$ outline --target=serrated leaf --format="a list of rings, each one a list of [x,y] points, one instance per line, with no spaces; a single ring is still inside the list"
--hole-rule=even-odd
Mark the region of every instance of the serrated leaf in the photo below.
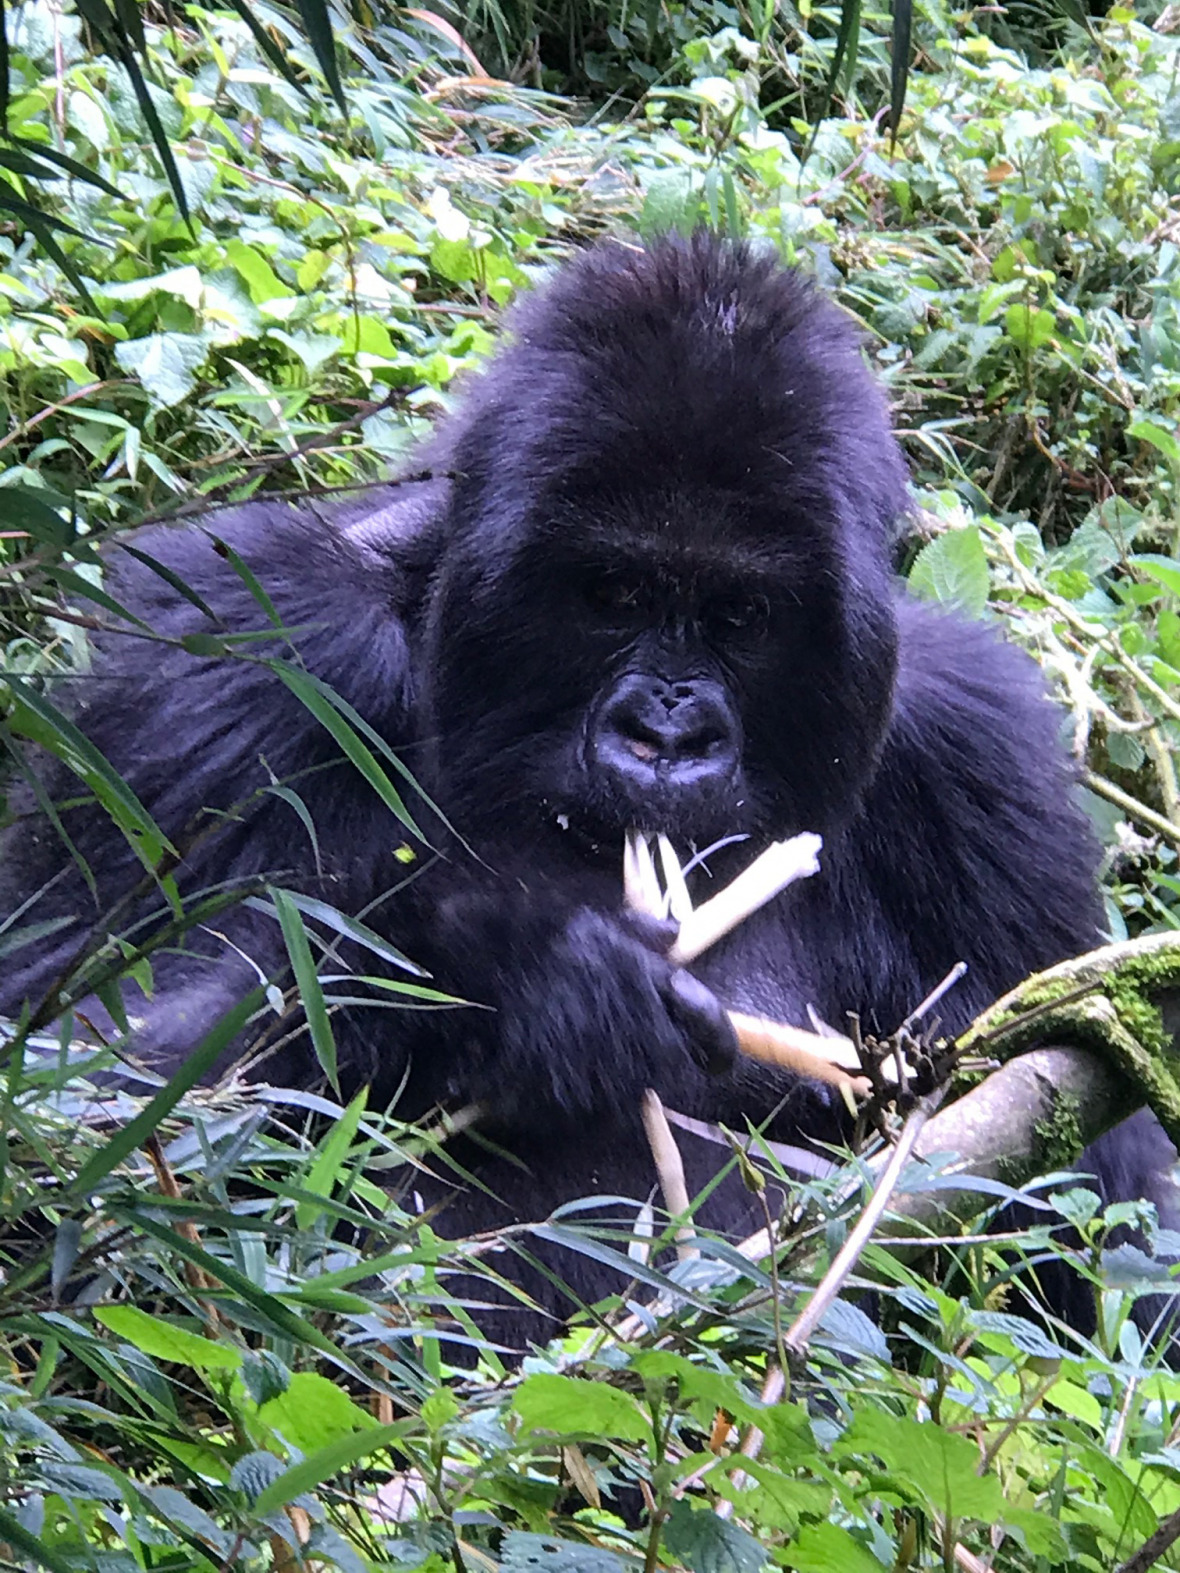
[[[156,333],[145,338],[125,341],[115,346],[115,359],[122,369],[137,377],[155,405],[162,407],[171,407],[183,401],[197,385],[196,373],[206,360],[208,353],[208,342],[199,335],[172,333]]]
[[[265,1451],[258,1451],[242,1457],[234,1464],[230,1474],[230,1486],[242,1492],[253,1504],[261,1494],[268,1487],[284,1473],[285,1467],[282,1461],[273,1454]]]
[[[922,598],[942,604],[956,606],[971,616],[980,617],[987,607],[989,584],[987,562],[978,526],[971,526],[945,533],[927,544],[918,555],[907,581],[911,591]]]
[[[242,1380],[251,1399],[260,1406],[277,1398],[287,1391],[291,1380],[291,1372],[278,1356],[268,1350],[246,1352],[241,1369]]]
[[[603,1383],[551,1373],[539,1373],[527,1378],[518,1389],[513,1401],[525,1431],[537,1429],[643,1442],[650,1438],[650,1423],[634,1398]]]
[[[743,1529],[706,1508],[695,1509],[683,1498],[674,1503],[664,1531],[664,1543],[669,1553],[695,1573],[757,1573],[767,1559],[767,1553],[757,1540]]]
[[[786,1564],[799,1573],[882,1573],[883,1564],[844,1528],[830,1523],[810,1523],[802,1527],[785,1552]]]

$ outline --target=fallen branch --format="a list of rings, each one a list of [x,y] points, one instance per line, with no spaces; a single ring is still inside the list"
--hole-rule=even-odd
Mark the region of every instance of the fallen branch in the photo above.
[[[1007,1061],[1038,1043],[1053,1042],[1093,1051],[1130,1082],[1136,1105],[1149,1104],[1175,1145],[1180,1146],[1180,1084],[1175,1071],[1175,1038],[1180,1026],[1180,935],[1164,934],[1107,946],[1054,967],[1027,980],[983,1013],[956,1045],[963,1055],[981,1054]]]

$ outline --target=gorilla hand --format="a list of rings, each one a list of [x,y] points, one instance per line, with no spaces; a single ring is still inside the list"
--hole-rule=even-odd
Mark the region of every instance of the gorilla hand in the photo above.
[[[503,895],[457,898],[444,904],[434,935],[445,940],[450,930],[456,945],[439,968],[438,978],[492,1011],[466,1012],[452,1019],[465,1044],[463,1050],[446,1058],[452,1077],[445,1094],[482,1101],[515,1127],[551,1124],[554,1118],[638,1123],[643,1091],[650,1086],[675,1106],[689,1099],[709,1074],[730,1069],[737,1042],[723,1006],[709,988],[664,959],[668,935],[638,933],[630,915],[617,918],[586,908],[538,911],[534,905],[509,913]],[[473,932],[486,927],[488,939],[472,941]]]

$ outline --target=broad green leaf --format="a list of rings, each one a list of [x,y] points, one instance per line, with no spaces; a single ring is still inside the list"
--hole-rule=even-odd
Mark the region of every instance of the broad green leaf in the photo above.
[[[1004,314],[1005,333],[1027,353],[1033,352],[1051,340],[1056,330],[1056,324],[1052,313],[1042,308],[1032,308],[1020,302],[1008,307]]]
[[[1180,561],[1160,554],[1139,554],[1129,559],[1131,565],[1161,585],[1173,595],[1180,597]]]
[[[253,301],[257,303],[290,295],[293,291],[278,278],[270,264],[260,251],[238,239],[230,239],[226,244],[227,258],[246,283]]]
[[[358,1405],[339,1384],[316,1372],[297,1372],[292,1374],[285,1390],[259,1406],[259,1417],[263,1423],[302,1453],[310,1455],[360,1430],[368,1432],[378,1424],[367,1410]]]
[[[23,1557],[29,1559],[38,1567],[44,1569],[49,1573],[79,1573],[74,1553],[49,1548],[36,1536],[26,1530],[17,1517],[6,1508],[0,1506],[0,1540],[6,1542]]]
[[[1180,441],[1177,437],[1175,428],[1169,429],[1146,417],[1139,417],[1127,425],[1126,431],[1127,437],[1136,438],[1147,443],[1161,453],[1173,470],[1180,474]]]
[[[979,1451],[974,1441],[931,1424],[925,1424],[872,1407],[864,1407],[855,1414],[852,1422],[833,1449],[839,1457],[870,1454],[880,1459],[887,1471],[905,1483],[939,1513],[952,1518],[966,1517],[991,1522],[1000,1516],[1004,1497],[998,1481],[992,1475],[978,1475]]]
[[[197,385],[197,372],[208,358],[209,346],[204,336],[178,333],[155,333],[145,338],[125,341],[115,346],[115,359],[123,370],[137,377],[157,407],[172,407],[182,402]]]
[[[955,605],[973,617],[981,616],[986,609],[989,589],[989,578],[986,558],[978,527],[974,525],[950,531],[929,542],[918,555],[907,581],[912,592],[923,598],[947,605]]]
[[[376,1453],[384,1451],[402,1439],[417,1423],[412,1420],[406,1420],[362,1432],[342,1436],[288,1468],[265,1488],[254,1503],[255,1512],[264,1515],[323,1484],[341,1471]]]
[[[641,1442],[650,1438],[650,1423],[634,1398],[603,1383],[556,1374],[540,1373],[527,1378],[517,1391],[513,1403],[525,1431],[538,1429]]]
[[[811,1523],[804,1525],[784,1553],[785,1564],[799,1573],[882,1573],[883,1564],[845,1529],[833,1523]]]
[[[709,1508],[694,1509],[686,1499],[675,1501],[664,1531],[664,1543],[669,1553],[694,1573],[757,1573],[767,1559],[767,1552],[753,1536],[736,1524],[721,1518]]]

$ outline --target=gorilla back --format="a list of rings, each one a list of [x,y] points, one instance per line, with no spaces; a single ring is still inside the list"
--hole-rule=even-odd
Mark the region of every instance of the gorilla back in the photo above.
[[[486,1132],[521,1163],[470,1146],[461,1156],[490,1189],[457,1197],[448,1217],[455,1231],[538,1217],[584,1193],[647,1196],[653,1181],[638,1118],[645,1087],[688,1116],[742,1127],[748,1117],[786,1141],[837,1135],[840,1122],[823,1089],[732,1060],[725,1006],[806,1025],[809,1007],[835,1023],[850,1009],[887,1031],[961,958],[971,969],[944,1013],[952,1029],[1028,973],[1096,941],[1095,848],[1077,810],[1036,668],[991,630],[906,599],[890,581],[891,536],[906,505],[905,468],[851,323],[801,278],[752,251],[701,237],[650,246],[604,245],[579,256],[517,310],[512,334],[435,442],[436,481],[396,486],[332,512],[313,502],[251,504],[189,531],[153,530],[107,558],[115,595],[167,641],[103,638],[92,677],[75,684],[76,719],[183,853],[176,876],[183,899],[266,879],[360,915],[473,1008],[438,1014],[347,1006],[334,1021],[343,1072],[413,1115],[439,1104],[483,1104]],[[170,914],[124,836],[94,804],[60,816],[95,879],[96,900],[43,816],[8,834],[2,880],[6,911],[41,890],[29,917],[72,920],[7,968],[2,1005],[36,1002],[113,912],[139,944]],[[738,835],[694,879],[724,879],[767,841],[808,829],[825,835],[822,872],[752,917],[687,976],[668,965],[662,936],[620,912],[620,849],[627,826],[665,832],[684,850]],[[244,904],[155,957],[152,999],[127,985],[137,1053],[167,1066],[181,1060],[228,1006],[286,962],[275,918]],[[267,652],[323,681],[408,762],[464,843],[433,827],[447,854],[404,889],[403,828],[256,644],[201,657],[186,635],[265,630],[268,620],[236,562],[248,565],[284,626]],[[297,1037],[264,1067],[269,1079],[305,1083],[317,1073],[309,1046]],[[572,1256],[561,1268],[577,1293],[593,1297],[613,1287],[607,1271]],[[739,1228],[738,1205],[719,1192],[705,1222]],[[78,792],[50,769],[45,790],[58,799]],[[196,592],[184,597],[143,553]]]

